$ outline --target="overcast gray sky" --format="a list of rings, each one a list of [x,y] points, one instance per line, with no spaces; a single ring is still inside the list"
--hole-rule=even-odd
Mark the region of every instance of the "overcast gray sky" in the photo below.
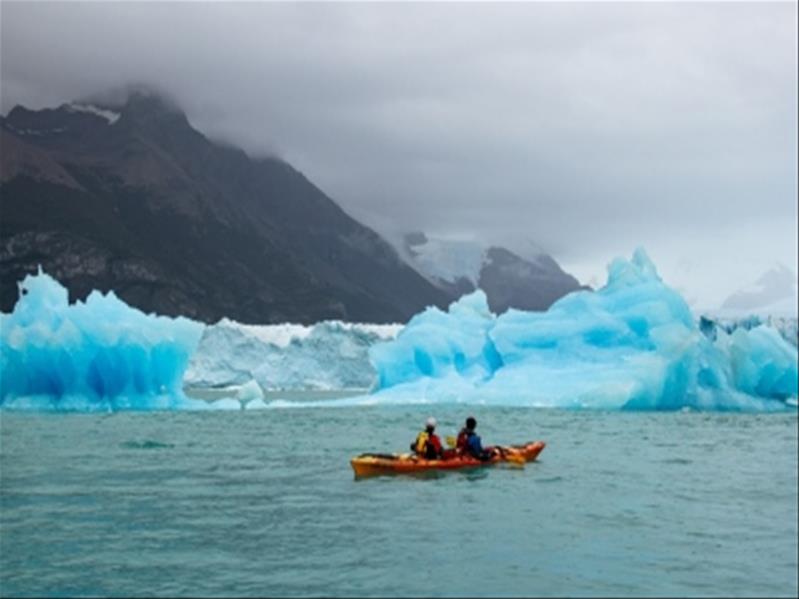
[[[37,109],[133,82],[151,83],[167,90],[181,103],[193,124],[209,136],[234,142],[253,155],[275,153],[293,164],[353,215],[384,233],[420,229],[435,235],[536,242],[583,282],[602,283],[608,260],[645,246],[666,280],[699,306],[713,306],[778,261],[797,272],[797,3],[435,3],[101,3],[4,3],[0,4],[2,113],[19,103]]]

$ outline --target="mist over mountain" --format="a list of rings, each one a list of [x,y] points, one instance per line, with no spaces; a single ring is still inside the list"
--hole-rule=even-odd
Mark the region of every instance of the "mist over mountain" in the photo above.
[[[404,321],[428,305],[446,305],[452,298],[399,259],[395,250],[375,232],[354,220],[321,190],[288,163],[274,158],[252,159],[241,150],[209,140],[190,124],[185,114],[174,102],[153,91],[135,89],[124,98],[75,102],[34,112],[18,105],[0,120],[2,240],[0,251],[0,309],[10,312],[17,298],[17,282],[40,265],[69,288],[71,298],[84,298],[92,289],[113,290],[128,303],[146,311],[190,317],[209,322],[225,316],[244,322],[262,323],[290,321],[306,323],[333,318],[377,322]]]
[[[797,290],[797,274],[783,264],[775,264],[772,268],[763,273],[756,281],[737,290],[724,300],[718,312],[722,314],[735,315],[762,314],[786,316],[797,316],[799,296]]]

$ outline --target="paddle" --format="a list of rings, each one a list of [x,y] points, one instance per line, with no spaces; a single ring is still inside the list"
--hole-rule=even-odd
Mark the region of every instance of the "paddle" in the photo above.
[[[506,452],[504,455],[504,459],[508,462],[518,465],[524,466],[526,463],[526,459],[524,455],[520,453],[512,453]]]

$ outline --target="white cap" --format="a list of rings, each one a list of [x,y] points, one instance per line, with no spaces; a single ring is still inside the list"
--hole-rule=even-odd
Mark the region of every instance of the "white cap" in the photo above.
[[[435,428],[437,424],[435,417],[431,417],[427,419],[426,423],[426,427],[430,427]]]

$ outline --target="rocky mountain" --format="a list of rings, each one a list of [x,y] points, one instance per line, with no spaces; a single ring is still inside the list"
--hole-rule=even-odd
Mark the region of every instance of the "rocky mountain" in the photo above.
[[[545,253],[539,253],[535,256],[524,258],[506,248],[468,240],[454,240],[429,237],[422,232],[415,232],[404,235],[399,252],[417,270],[435,285],[450,294],[457,296],[470,292],[479,287],[486,293],[490,309],[497,314],[511,308],[530,310],[545,310],[556,300],[570,292],[585,288],[574,277],[563,271],[554,259]]]
[[[17,298],[17,281],[40,265],[67,286],[73,299],[85,297],[91,289],[114,290],[124,301],[145,311],[186,316],[211,323],[224,316],[248,323],[313,322],[324,319],[378,322],[403,321],[429,304],[446,306],[452,294],[434,285],[400,259],[395,250],[375,232],[355,221],[307,178],[284,161],[273,158],[252,159],[242,150],[213,142],[194,128],[180,108],[160,95],[139,90],[118,102],[73,103],[34,112],[18,105],[0,120],[0,310],[10,312]]]

